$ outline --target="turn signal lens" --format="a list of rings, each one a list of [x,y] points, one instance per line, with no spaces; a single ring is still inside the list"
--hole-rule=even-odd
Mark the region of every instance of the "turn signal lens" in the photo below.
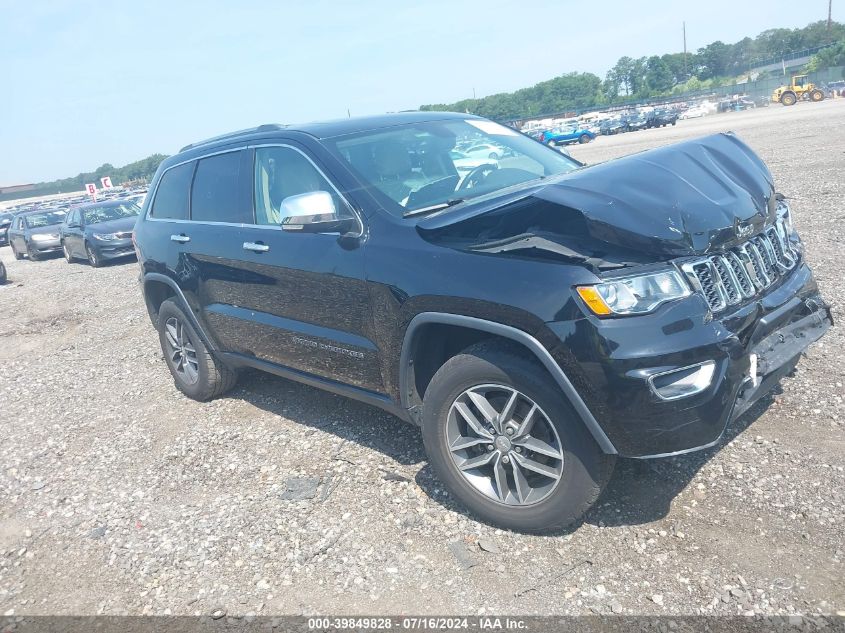
[[[577,288],[577,292],[591,310],[597,315],[608,315],[612,313],[611,309],[610,309],[594,286],[582,286]]]

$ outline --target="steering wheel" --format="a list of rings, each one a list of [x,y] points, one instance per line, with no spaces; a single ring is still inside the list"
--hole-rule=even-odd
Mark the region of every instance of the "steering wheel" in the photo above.
[[[488,175],[493,171],[498,169],[498,165],[492,163],[480,165],[470,171],[461,182],[458,188],[458,191],[469,189],[479,186]]]

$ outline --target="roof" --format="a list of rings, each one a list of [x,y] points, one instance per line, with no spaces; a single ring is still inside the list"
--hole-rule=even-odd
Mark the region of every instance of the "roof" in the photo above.
[[[376,129],[427,121],[458,119],[470,119],[479,118],[473,115],[447,112],[414,111],[322,121],[299,124],[266,124],[193,143],[182,148],[180,153],[194,148],[277,132],[284,131],[305,133],[320,139]]]
[[[117,206],[125,203],[127,198],[122,198],[120,199],[115,199],[105,200],[98,202],[90,202],[79,204],[75,204],[70,208],[77,209],[85,209],[95,207],[102,207]]]
[[[20,212],[15,214],[25,216],[38,214],[42,213],[46,213],[67,211],[67,207],[52,207],[48,208],[42,208]]]

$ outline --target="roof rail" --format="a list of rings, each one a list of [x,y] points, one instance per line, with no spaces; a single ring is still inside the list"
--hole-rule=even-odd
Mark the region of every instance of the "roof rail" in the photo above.
[[[241,130],[213,137],[194,143],[189,144],[183,147],[179,151],[180,153],[188,150],[194,148],[220,141],[228,139],[233,139],[250,134],[264,132],[283,130],[286,126],[282,124],[270,123],[272,124],[263,124],[256,127]]]

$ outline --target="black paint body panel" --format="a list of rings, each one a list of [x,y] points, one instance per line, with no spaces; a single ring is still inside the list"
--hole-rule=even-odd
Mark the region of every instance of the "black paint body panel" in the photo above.
[[[494,254],[468,251],[466,238],[449,238],[482,218],[526,197],[557,209],[558,219],[578,215],[584,243],[603,242],[602,258],[625,252],[632,256],[621,265],[660,265],[673,257],[705,253],[734,244],[736,226],[762,227],[771,220],[774,195],[770,174],[758,157],[734,137],[722,135],[579,170],[551,182],[423,218],[400,219],[381,209],[377,198],[321,142],[319,136],[355,130],[353,123],[341,122],[299,130],[266,131],[191,147],[161,164],[135,230],[143,283],[149,303],[153,294],[147,283],[161,274],[179,288],[212,347],[234,364],[254,366],[369,401],[404,417],[400,363],[407,325],[420,313],[463,315],[516,328],[537,340],[551,355],[612,443],[612,451],[625,456],[650,456],[692,450],[715,442],[726,428],[749,367],[748,355],[767,316],[781,311],[776,328],[806,317],[814,304],[828,314],[809,269],[802,263],[760,298],[715,319],[699,294],[665,304],[649,315],[611,319],[596,318],[578,299],[573,287],[602,280],[598,272],[583,262],[536,255]],[[289,144],[305,152],[341,192],[362,219],[365,229],[359,238],[285,232],[276,227],[153,220],[146,218],[161,174],[170,167],[215,152],[262,144]],[[649,390],[642,371],[683,367],[711,359],[717,362],[716,382],[705,392],[681,401],[662,402]],[[243,242],[260,242],[271,247],[264,254],[244,251]],[[251,178],[241,181],[243,204],[251,204]],[[190,243],[172,242],[170,235],[189,235]],[[415,113],[415,120],[442,116],[434,113]],[[374,127],[386,124],[381,119],[367,122]],[[561,231],[556,218],[548,224]]]

